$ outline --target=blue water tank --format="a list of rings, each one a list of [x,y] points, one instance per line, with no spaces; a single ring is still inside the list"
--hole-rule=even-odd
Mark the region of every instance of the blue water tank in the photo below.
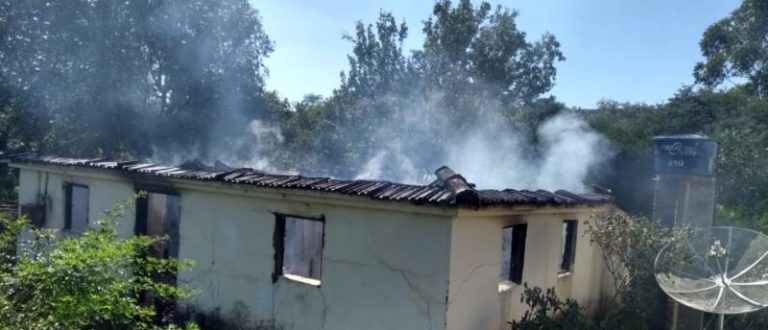
[[[657,174],[666,174],[689,175],[711,176],[715,174],[715,163],[718,147],[717,141],[707,137],[699,135],[675,135],[671,136],[658,136],[654,138],[655,170]]]

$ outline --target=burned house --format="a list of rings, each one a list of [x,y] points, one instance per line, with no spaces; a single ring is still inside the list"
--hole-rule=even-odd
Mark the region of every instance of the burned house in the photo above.
[[[504,329],[509,321],[521,316],[526,308],[520,301],[523,285],[555,288],[561,298],[572,298],[591,311],[598,309],[604,296],[610,295],[600,254],[583,235],[588,219],[595,212],[611,207],[607,196],[592,194],[576,194],[565,191],[480,190],[446,166],[437,170],[437,181],[428,185],[411,185],[382,181],[343,180],[286,175],[274,175],[248,169],[186,169],[149,163],[18,155],[5,160],[20,173],[19,205],[41,226],[75,234],[92,225],[104,210],[142,190],[148,193],[119,220],[119,233],[124,237],[137,234],[168,234],[172,242],[161,252],[165,255],[194,260],[196,266],[177,275],[178,283],[194,287],[199,292],[190,299],[179,303],[177,308],[235,316],[242,325],[264,323],[285,329]]]

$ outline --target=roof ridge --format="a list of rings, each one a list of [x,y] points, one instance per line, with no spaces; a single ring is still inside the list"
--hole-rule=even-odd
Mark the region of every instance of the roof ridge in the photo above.
[[[591,205],[611,202],[610,196],[598,194],[577,194],[561,190],[553,192],[506,189],[501,191],[497,190],[480,190],[461,175],[445,165],[435,171],[437,179],[429,184],[411,184],[399,183],[383,180],[355,180],[293,174],[269,173],[245,167],[222,170],[200,170],[186,169],[176,166],[134,160],[130,161],[112,161],[101,158],[72,158],[30,153],[20,153],[9,155],[0,155],[2,162],[30,163],[68,167],[77,167],[122,172],[142,176],[150,176],[201,181],[216,181],[267,188],[303,190],[342,194],[352,196],[366,196],[374,200],[395,201],[406,201],[419,205],[425,204],[473,208],[478,209],[482,207],[526,205],[542,206],[546,205],[561,206]]]

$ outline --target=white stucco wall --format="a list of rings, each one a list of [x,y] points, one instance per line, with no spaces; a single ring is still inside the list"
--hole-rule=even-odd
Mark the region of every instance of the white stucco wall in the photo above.
[[[225,315],[237,305],[245,306],[252,321],[274,319],[276,324],[288,329],[440,329],[444,327],[450,228],[450,218],[446,217],[375,210],[350,206],[345,207],[262,199],[209,192],[182,190],[181,257],[196,260],[196,267],[180,275],[180,281],[198,288],[199,292],[193,303],[204,310],[222,309]],[[326,217],[321,286],[317,287],[281,278],[273,285],[272,280],[274,253],[272,240],[275,221],[274,212],[307,217]]]
[[[180,248],[179,257],[195,261],[195,266],[179,275],[179,284],[196,289],[196,296],[178,305],[183,309],[194,306],[196,312],[215,312],[240,324],[273,323],[286,329],[507,329],[507,322],[522,315],[526,307],[520,303],[521,285],[513,285],[500,292],[502,227],[516,223],[528,222],[523,282],[544,288],[555,287],[560,298],[574,298],[589,309],[598,307],[605,283],[599,256],[583,235],[591,210],[586,208],[476,211],[444,209],[310,192],[272,190],[222,184],[166,180],[179,194],[181,201]],[[48,227],[64,228],[64,184],[69,182],[89,186],[90,224],[117,201],[129,198],[134,192],[135,179],[104,171],[30,165],[21,169],[19,204],[39,202],[47,187]],[[325,217],[325,229],[321,285],[314,286],[281,278],[273,284],[274,257],[273,238],[276,213],[305,217]],[[558,277],[562,237],[562,222],[566,219],[579,219],[575,264],[571,276]],[[129,207],[120,221],[120,236],[127,237],[134,233],[134,207]]]
[[[502,239],[500,217],[458,217],[453,220],[451,243],[450,276],[450,287],[448,303],[448,318],[447,329],[453,330],[472,329],[496,329],[501,322],[502,312],[498,290],[502,259],[501,255]]]
[[[603,283],[605,279],[599,252],[584,235],[589,217],[595,210],[587,208],[559,209],[549,212],[544,208],[532,212],[506,215],[474,215],[467,213],[454,219],[451,244],[450,287],[448,311],[448,329],[508,329],[508,323],[521,317],[528,307],[520,302],[524,282],[530,287],[555,288],[560,299],[573,298],[589,311],[597,309],[604,294]],[[502,255],[501,251],[503,227],[519,223],[528,223],[524,266],[521,284],[500,281]],[[562,220],[579,220],[574,264],[570,275],[559,276],[562,239]]]
[[[322,194],[310,201],[294,196],[288,191],[262,190],[254,195],[252,188],[234,188],[230,186],[165,182],[173,185],[181,197],[180,258],[193,260],[197,265],[179,275],[179,284],[193,288],[197,293],[189,300],[180,304],[181,310],[193,305],[196,312],[218,312],[220,316],[242,324],[273,323],[284,329],[444,329],[446,322],[446,298],[448,288],[451,218],[449,211],[427,206],[423,207],[351,198],[342,204],[325,202]],[[76,172],[58,167],[34,169],[21,168],[20,203],[35,203],[44,192],[46,175],[49,212],[47,224],[52,228],[64,228],[64,183],[70,182],[90,186],[90,219],[97,219],[99,211],[111,208],[116,200],[124,200],[134,193],[134,181],[118,175],[80,169]],[[274,255],[273,240],[275,213],[307,217],[325,217],[325,229],[321,285],[314,286],[281,278],[273,284]],[[135,211],[130,207],[121,221],[120,232],[126,237],[133,234]],[[424,214],[417,210],[430,210]]]
[[[588,224],[590,217],[596,210],[589,210],[588,212],[580,213],[574,219],[579,220],[578,231],[578,239],[576,247],[574,263],[572,267],[571,275],[557,278],[556,294],[561,297],[568,297],[574,299],[579,302],[580,306],[591,312],[595,312],[602,307],[603,299],[612,293],[606,288],[609,283],[607,270],[605,271],[602,257],[599,249],[590,243],[587,236]]]
[[[134,188],[132,182],[117,176],[112,176],[101,178],[88,177],[71,170],[52,172],[24,168],[20,170],[19,191],[19,205],[45,203],[46,207],[46,227],[60,230],[64,228],[65,218],[64,214],[65,206],[65,184],[72,183],[89,186],[89,225],[94,226],[99,219],[104,219],[103,213],[114,208],[117,201],[127,201],[134,193]],[[128,237],[134,234],[134,208],[128,207],[122,217],[115,219],[118,223],[118,229],[121,237]],[[47,194],[47,198],[43,197]]]

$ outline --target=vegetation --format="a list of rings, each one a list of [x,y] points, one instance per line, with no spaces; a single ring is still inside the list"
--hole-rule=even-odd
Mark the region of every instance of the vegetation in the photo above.
[[[125,206],[119,205],[94,227],[77,236],[67,233],[58,233],[48,229],[31,229],[26,219],[1,219],[0,226],[4,229],[0,233],[0,329],[174,329],[172,312],[157,307],[190,295],[189,291],[163,279],[173,275],[190,264],[173,259],[160,259],[153,257],[151,252],[163,239],[144,236],[118,239],[115,220]],[[197,328],[190,324],[189,329]]]
[[[152,1],[146,0],[116,2],[78,0],[70,1],[26,2],[0,1],[0,118],[2,150],[9,151],[24,150],[53,151],[75,155],[92,155],[96,153],[112,157],[144,157],[174,150],[206,156],[214,148],[237,148],[243,145],[227,133],[245,129],[248,122],[264,115],[263,80],[266,70],[262,60],[272,51],[272,44],[262,29],[258,13],[244,0],[209,1],[199,0]],[[210,130],[220,126],[232,128],[228,130]]]
[[[600,247],[603,260],[610,275],[615,293],[611,299],[603,304],[603,311],[594,318],[585,317],[582,309],[574,300],[561,301],[553,289],[530,288],[526,285],[521,299],[530,309],[520,320],[511,324],[513,330],[526,329],[606,329],[641,330],[666,328],[665,319],[657,316],[668,313],[668,299],[658,286],[655,279],[656,267],[663,268],[669,265],[656,265],[656,257],[663,247],[667,247],[669,253],[677,253],[669,260],[685,261],[692,257],[687,252],[684,239],[691,232],[685,228],[666,228],[645,218],[616,212],[597,213],[591,220],[586,234],[590,241]],[[727,316],[726,323],[729,328],[765,328],[768,320],[768,311],[760,311],[748,314]],[[708,315],[705,319],[705,328],[715,328],[716,318]]]
[[[706,60],[696,65],[694,73],[697,81],[709,87],[714,87],[732,79],[742,79],[746,81],[742,86],[755,96],[768,96],[768,56],[765,51],[765,38],[768,33],[768,4],[759,0],[744,0],[739,8],[735,10],[732,14],[709,27],[704,34],[701,44],[702,52]]]
[[[511,323],[511,329],[516,330],[596,330],[601,329],[597,322],[590,319],[585,316],[581,307],[573,300],[561,301],[556,294],[554,288],[543,290],[537,287],[531,288],[524,284],[524,291],[521,297],[521,302],[525,303],[529,308],[520,320]]]
[[[688,232],[685,228],[666,228],[645,218],[614,212],[599,213],[591,219],[586,236],[600,248],[604,264],[612,279],[612,286],[615,292],[611,300],[605,303],[607,308],[602,325],[607,329],[653,329],[665,327],[665,319],[657,316],[666,313],[666,297],[656,283],[654,266],[656,257],[663,247],[669,246],[670,251],[682,251],[684,239]]]
[[[571,300],[561,301],[556,295],[553,288],[543,291],[539,288],[526,288],[521,301],[527,304],[531,310],[518,322],[512,324],[513,329],[611,329],[634,330],[657,329],[666,327],[664,318],[657,317],[666,313],[666,296],[656,284],[654,266],[656,256],[663,247],[671,246],[672,251],[682,251],[682,243],[688,231],[684,229],[665,228],[644,218],[616,212],[604,212],[596,215],[591,219],[586,234],[592,243],[600,247],[603,261],[612,280],[611,284],[615,291],[613,296],[602,305],[603,311],[592,319],[583,316],[582,309],[576,302]]]

